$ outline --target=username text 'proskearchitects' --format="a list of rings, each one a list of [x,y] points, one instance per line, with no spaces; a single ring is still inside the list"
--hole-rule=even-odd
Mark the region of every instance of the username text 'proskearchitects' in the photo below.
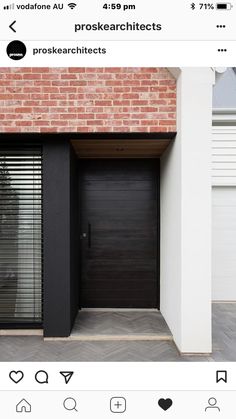
[[[62,55],[60,54],[68,55],[73,54],[84,55],[88,54],[89,55],[93,54],[98,55],[107,53],[107,49],[99,47],[97,48],[88,48],[83,46],[81,47],[61,48],[63,47],[59,48],[58,47],[52,46],[53,47],[45,48],[33,48],[33,55],[41,55],[39,54],[48,55]]]
[[[98,22],[96,23],[89,23],[75,24],[75,32],[84,31],[158,31],[162,30],[162,25],[158,23],[141,23],[135,22],[129,23],[131,22],[119,23],[104,23]]]

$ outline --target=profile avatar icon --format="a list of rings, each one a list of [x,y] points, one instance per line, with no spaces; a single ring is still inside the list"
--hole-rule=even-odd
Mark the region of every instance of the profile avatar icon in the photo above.
[[[215,409],[219,412],[220,412],[220,408],[217,406],[217,402],[216,398],[212,397],[211,398],[210,397],[208,401],[208,405],[205,409],[205,413],[206,412],[211,409]]]
[[[24,43],[18,40],[14,40],[9,43],[6,50],[7,54],[11,60],[21,60],[25,56],[27,51],[26,47]]]

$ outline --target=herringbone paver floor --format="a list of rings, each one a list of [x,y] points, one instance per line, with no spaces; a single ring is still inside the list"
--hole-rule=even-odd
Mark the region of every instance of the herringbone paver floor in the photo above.
[[[115,336],[127,335],[138,336],[154,336],[171,337],[171,333],[161,313],[157,310],[98,310],[81,310],[76,319],[72,332],[72,336],[76,336],[80,335],[87,336],[99,335],[104,336],[114,335]]]
[[[236,361],[236,303],[230,304],[213,304],[213,353],[209,356],[181,356],[178,352],[173,342],[169,341],[139,341],[129,342],[125,341],[105,342],[51,341],[43,341],[42,337],[0,337],[0,361],[95,361],[177,361],[181,362],[198,361]]]

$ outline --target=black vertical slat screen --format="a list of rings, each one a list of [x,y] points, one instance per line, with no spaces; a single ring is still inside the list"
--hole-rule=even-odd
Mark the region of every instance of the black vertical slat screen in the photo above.
[[[0,324],[24,324],[31,323],[36,325],[42,322],[42,151],[39,145],[19,143],[15,144],[0,144]]]

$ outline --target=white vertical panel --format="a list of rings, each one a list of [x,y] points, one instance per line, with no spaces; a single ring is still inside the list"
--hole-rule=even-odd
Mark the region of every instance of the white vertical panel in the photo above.
[[[161,172],[161,310],[173,334],[174,340],[181,352],[196,353],[211,352],[211,162],[212,88],[214,72],[209,68],[183,68],[179,76],[177,84],[177,135],[172,147],[167,150],[162,159]]]
[[[213,187],[213,200],[212,217],[213,221],[212,242],[212,253],[213,269],[212,273],[213,277],[213,300],[218,300],[229,301],[236,300],[236,187],[230,186],[232,187]]]

